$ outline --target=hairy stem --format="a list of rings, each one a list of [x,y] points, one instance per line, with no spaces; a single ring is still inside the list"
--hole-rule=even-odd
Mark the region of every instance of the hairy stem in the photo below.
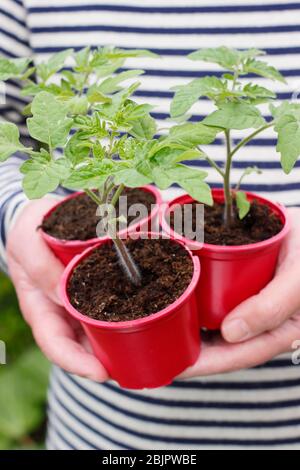
[[[112,239],[117,252],[121,261],[122,267],[127,276],[132,283],[136,286],[140,286],[142,281],[141,275],[139,270],[135,263],[126,246],[123,241],[119,237],[117,234]]]
[[[133,284],[137,286],[141,285],[142,280],[140,272],[122,239],[118,235],[117,233],[113,233],[109,230],[112,214],[112,208],[116,208],[115,207],[125,187],[122,183],[116,190],[109,204],[110,210],[108,210],[108,233],[111,238],[113,242],[120,259],[123,270],[126,275]],[[103,201],[92,191],[86,188],[85,192],[98,206],[102,205]]]
[[[232,210],[232,206],[233,200],[232,201],[231,182],[231,175],[232,157],[231,146],[230,131],[226,129],[225,133],[226,141],[226,164],[224,182],[225,207],[224,220],[226,226],[230,226],[232,223],[233,214]]]
[[[85,192],[98,206],[102,205],[103,203],[99,197],[98,197],[96,193],[88,189],[86,189]]]
[[[111,237],[121,261],[122,266],[125,272],[132,283],[136,286],[141,285],[142,281],[141,275],[139,270],[132,258],[123,241],[116,232],[113,237]],[[110,205],[111,207],[115,207],[125,187],[122,183],[116,191],[111,200]]]
[[[118,254],[124,271],[132,283],[137,286],[141,285],[142,280],[140,272],[123,241],[120,238],[116,232],[112,237],[111,237],[115,247]],[[125,187],[122,183],[117,189],[114,194],[110,203],[110,207],[115,207]]]

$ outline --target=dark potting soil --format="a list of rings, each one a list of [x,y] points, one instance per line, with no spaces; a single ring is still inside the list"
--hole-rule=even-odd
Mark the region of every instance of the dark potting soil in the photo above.
[[[97,205],[89,196],[83,194],[75,198],[67,200],[56,209],[42,224],[42,229],[48,234],[58,239],[72,241],[76,240],[85,241],[96,237],[96,227],[101,217],[96,216]],[[151,193],[138,189],[125,189],[122,195],[127,196],[128,209],[132,204],[142,204],[146,206],[149,215],[151,211],[151,205],[156,203],[155,198]],[[127,217],[128,223],[131,223],[135,217]],[[120,214],[117,206],[117,214]]]
[[[190,283],[193,275],[193,263],[187,252],[179,245],[172,243],[169,239],[151,240],[134,240],[128,239],[126,244],[142,275],[142,285],[138,287],[134,286],[125,276],[114,248],[108,244],[99,247],[75,269],[68,286],[68,294],[72,305],[83,314],[95,319],[110,322],[127,321],[145,317],[158,312],[170,305],[182,295]]]
[[[233,223],[229,228],[224,225],[224,204],[215,203],[213,207],[205,206],[204,237],[205,243],[213,245],[232,246],[246,245],[255,243],[266,240],[278,234],[283,229],[283,222],[271,210],[268,206],[262,204],[258,201],[254,200],[251,205],[250,213],[242,220],[239,219],[236,207],[233,208],[234,212]],[[196,229],[196,202],[193,205],[193,216],[192,225],[194,232]],[[174,228],[174,214],[170,213],[170,223],[172,228]]]

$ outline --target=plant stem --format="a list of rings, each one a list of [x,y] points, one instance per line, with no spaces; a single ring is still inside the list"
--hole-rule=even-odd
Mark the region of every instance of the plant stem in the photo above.
[[[110,219],[108,222],[108,233],[112,240],[121,261],[122,267],[131,282],[136,286],[140,286],[142,281],[141,275],[138,268],[135,263],[122,239],[119,237],[117,233],[112,233],[109,228],[110,226]],[[117,189],[114,194],[110,203],[110,210],[108,210],[108,218],[111,219],[112,213],[112,208],[116,208],[115,207],[125,187],[122,183]],[[99,206],[103,204],[103,201],[92,191],[86,188],[85,193]],[[106,196],[108,197],[108,193]]]
[[[88,81],[90,74],[90,72],[86,72],[83,78],[83,82],[81,88],[79,92],[79,97],[82,97],[85,89],[85,87]]]
[[[265,125],[258,129],[252,133],[247,137],[241,141],[239,143],[231,152],[231,157],[232,157],[243,147],[248,143],[256,136],[265,130],[274,126],[274,121],[272,121],[272,122]]]
[[[137,286],[141,285],[142,279],[139,270],[131,256],[126,246],[120,238],[117,232],[111,237],[113,242],[121,260],[122,266],[130,280],[133,284]],[[115,207],[125,187],[122,183],[116,191],[111,200],[110,205],[111,207]]]
[[[131,282],[136,286],[140,286],[142,282],[141,274],[140,274],[139,270],[131,256],[126,246],[117,234],[112,238],[115,247],[120,258],[122,266],[128,277]]]
[[[232,216],[233,218],[232,209],[232,201],[231,184],[230,175],[231,177],[232,154],[231,148],[230,131],[226,129],[225,133],[226,141],[226,164],[224,182],[225,207],[224,221],[226,226],[230,226],[232,222]]]
[[[92,191],[88,189],[86,189],[85,192],[98,206],[102,205],[103,203],[99,197]]]
[[[204,157],[209,164],[220,174],[223,179],[225,178],[225,174],[223,170],[217,165],[218,164],[214,162],[209,156],[205,155],[205,157]]]

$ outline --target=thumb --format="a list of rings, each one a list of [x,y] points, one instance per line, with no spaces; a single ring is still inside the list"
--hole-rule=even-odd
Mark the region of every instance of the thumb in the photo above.
[[[300,269],[295,265],[289,270],[280,271],[270,284],[257,295],[245,301],[232,312],[224,321],[222,327],[222,335],[227,342],[234,343],[241,342],[250,339],[263,333],[277,328],[300,309],[300,302],[299,279]]]

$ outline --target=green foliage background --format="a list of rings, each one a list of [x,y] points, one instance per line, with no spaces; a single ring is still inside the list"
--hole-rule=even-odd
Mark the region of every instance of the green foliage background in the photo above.
[[[12,284],[4,275],[0,273],[0,339],[6,343],[7,365],[0,365],[0,450],[13,449],[39,449],[43,447],[44,435],[44,428],[46,417],[45,407],[49,370],[49,364],[34,343],[30,330],[22,318]]]

